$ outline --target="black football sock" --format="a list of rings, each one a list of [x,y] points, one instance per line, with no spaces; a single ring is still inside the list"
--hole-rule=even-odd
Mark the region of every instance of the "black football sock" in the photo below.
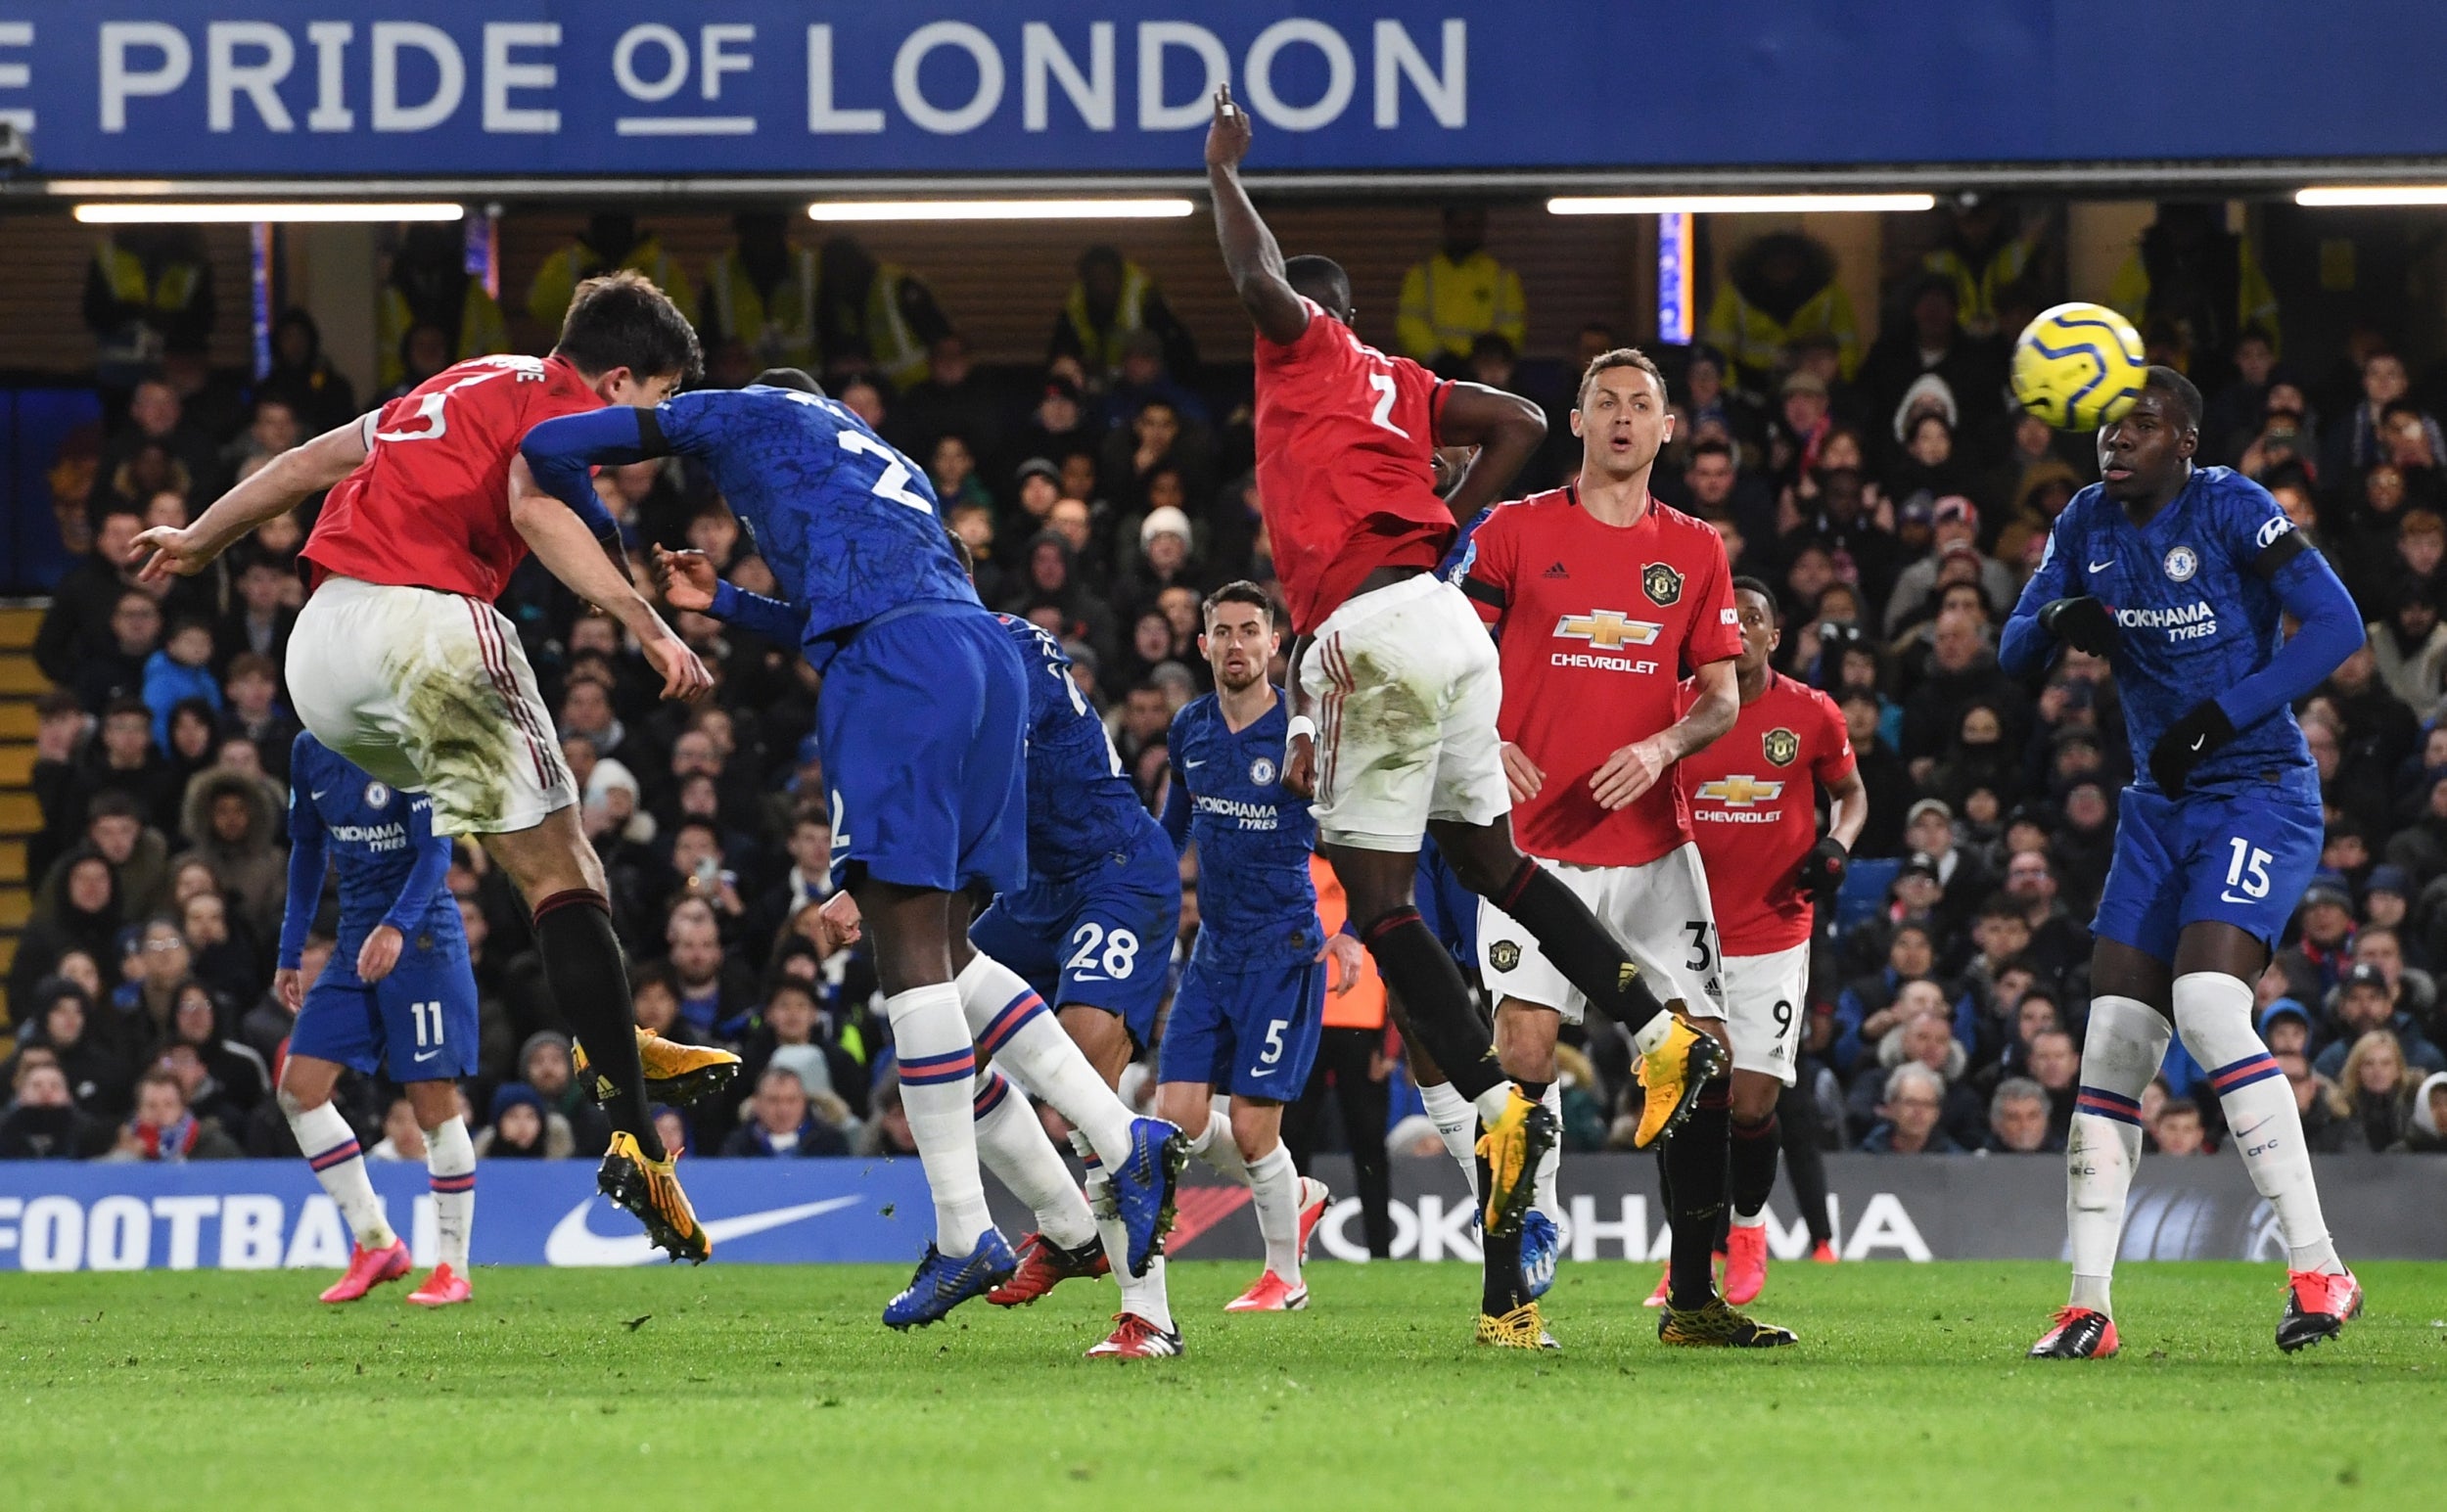
[[[1456,1091],[1473,1102],[1488,1089],[1507,1080],[1496,1059],[1490,1028],[1478,1011],[1453,958],[1413,907],[1402,907],[1384,915],[1361,931],[1362,942],[1368,948],[1386,984],[1408,1008],[1412,1030]]]
[[[1831,1242],[1832,1234],[1828,1219],[1828,1190],[1820,1136],[1820,1115],[1815,1099],[1798,1085],[1784,1089],[1779,1098],[1778,1119],[1785,1169],[1814,1246]]]
[[[1780,1141],[1780,1129],[1776,1111],[1772,1108],[1766,1121],[1748,1125],[1734,1121],[1731,1125],[1731,1152],[1730,1180],[1731,1213],[1757,1214],[1768,1202],[1776,1177]]]
[[[1513,876],[1490,900],[1536,938],[1546,958],[1601,1012],[1635,1035],[1665,1008],[1634,966],[1581,899],[1534,859],[1525,857]]]
[[[1670,1176],[1669,1209],[1673,1229],[1669,1260],[1670,1304],[1679,1310],[1704,1307],[1716,1295],[1712,1261],[1718,1226],[1727,1199],[1730,1129],[1730,1081],[1722,1078],[1704,1084],[1687,1121],[1665,1147],[1664,1161]]]
[[[589,890],[569,890],[543,899],[533,909],[537,942],[551,997],[589,1060],[589,1074],[608,1081],[615,1094],[604,1110],[614,1129],[632,1135],[647,1158],[660,1161],[666,1154],[648,1110],[625,964],[604,895]]]
[[[1520,1237],[1517,1232],[1507,1239],[1482,1232],[1483,1260],[1482,1310],[1486,1315],[1501,1317],[1520,1306],[1528,1300],[1520,1292]],[[1477,1163],[1480,1190],[1485,1190],[1491,1178],[1488,1163],[1482,1159]]]

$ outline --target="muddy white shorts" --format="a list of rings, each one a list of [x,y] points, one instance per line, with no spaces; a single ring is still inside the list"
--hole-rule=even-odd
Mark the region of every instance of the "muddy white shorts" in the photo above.
[[[1775,1077],[1788,1086],[1796,1082],[1798,1046],[1807,1010],[1805,996],[1812,949],[1808,940],[1767,956],[1725,956],[1722,961],[1727,1020],[1734,1069]]]
[[[1497,652],[1485,627],[1458,589],[1426,573],[1348,600],[1319,625],[1299,675],[1317,712],[1316,784],[1314,810],[1322,843],[1373,850],[1415,851],[1431,818],[1485,826],[1511,810],[1496,731],[1502,692]]]
[[[528,829],[576,801],[575,786],[515,629],[492,606],[458,594],[335,576],[323,581],[300,611],[287,649],[287,678],[297,716],[321,742],[396,789],[425,791],[432,799],[434,830],[448,835],[506,834]]]
[[[1692,1018],[1725,1017],[1712,908],[1696,846],[1687,843],[1642,865],[1606,867],[1546,861],[1539,862],[1581,899],[1644,975],[1649,988],[1662,1002],[1682,1001]],[[1511,997],[1559,1011],[1567,1023],[1581,1024],[1587,1000],[1545,956],[1535,938],[1492,902],[1480,900],[1479,954],[1483,982],[1492,1000]]]

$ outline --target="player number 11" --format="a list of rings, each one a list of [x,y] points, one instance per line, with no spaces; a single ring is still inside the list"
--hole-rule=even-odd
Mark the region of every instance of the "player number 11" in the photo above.
[[[412,1002],[410,1006],[415,1030],[417,1045],[421,1048],[430,1045],[439,1046],[443,1043],[444,1033],[442,1003],[438,1001]]]

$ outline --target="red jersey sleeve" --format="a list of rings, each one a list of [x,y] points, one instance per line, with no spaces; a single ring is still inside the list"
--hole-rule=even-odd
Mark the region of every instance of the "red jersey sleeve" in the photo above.
[[[1501,505],[1474,530],[1464,561],[1464,570],[1460,586],[1484,623],[1492,627],[1501,622],[1510,605],[1518,554],[1516,533],[1508,527],[1505,511]]]
[[[1712,527],[1703,527],[1698,547],[1704,554],[1695,573],[1698,579],[1693,613],[1685,653],[1685,665],[1693,671],[1706,664],[1737,657],[1742,649],[1742,638],[1731,584],[1731,573],[1722,540]]]
[[[1812,763],[1813,775],[1820,784],[1829,786],[1849,776],[1856,768],[1857,758],[1850,742],[1848,727],[1839,708],[1822,691],[1812,690],[1810,696],[1821,725],[1813,744],[1817,753]]]

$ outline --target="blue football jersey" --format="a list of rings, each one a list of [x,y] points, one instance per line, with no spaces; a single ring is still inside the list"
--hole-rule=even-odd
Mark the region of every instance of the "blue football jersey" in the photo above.
[[[393,789],[318,741],[311,733],[300,733],[292,744],[290,824],[293,851],[280,948],[281,965],[294,967],[320,898],[327,862],[338,869],[341,909],[339,961],[352,963],[357,946],[376,926],[387,921],[412,937],[420,932],[454,940],[464,934],[456,902],[444,884],[450,856],[449,840],[433,832],[431,800],[424,794]]]
[[[2282,590],[2287,573],[2322,571],[2312,553],[2284,549],[2295,528],[2267,489],[2226,467],[2199,468],[2184,491],[2145,526],[2137,527],[2098,483],[2079,491],[2055,523],[2040,565],[2016,605],[2012,619],[2030,621],[2052,600],[2090,594],[2110,608],[2119,632],[2109,659],[2124,711],[2138,785],[2155,791],[2148,757],[2160,735],[2202,701],[2226,692],[2268,666],[2284,642]],[[2198,763],[2187,782],[2193,791],[2225,791],[2276,781],[2296,787],[2312,769],[2308,749],[2290,709],[2282,704]],[[2026,634],[2010,637],[2026,645],[2055,644]]]
[[[1196,842],[1201,881],[1195,958],[1230,968],[1314,958],[1323,939],[1309,861],[1317,838],[1310,804],[1282,790],[1280,767],[1287,740],[1288,702],[1278,690],[1274,704],[1260,718],[1236,733],[1229,729],[1214,693],[1187,704],[1172,722],[1168,748],[1174,787],[1167,805],[1167,830]]]
[[[1071,672],[1072,662],[1052,635],[1028,619],[998,614],[1028,669],[1027,833],[1030,879],[1065,880],[1125,849],[1152,820],[1123,769],[1109,734],[1085,698]]]

